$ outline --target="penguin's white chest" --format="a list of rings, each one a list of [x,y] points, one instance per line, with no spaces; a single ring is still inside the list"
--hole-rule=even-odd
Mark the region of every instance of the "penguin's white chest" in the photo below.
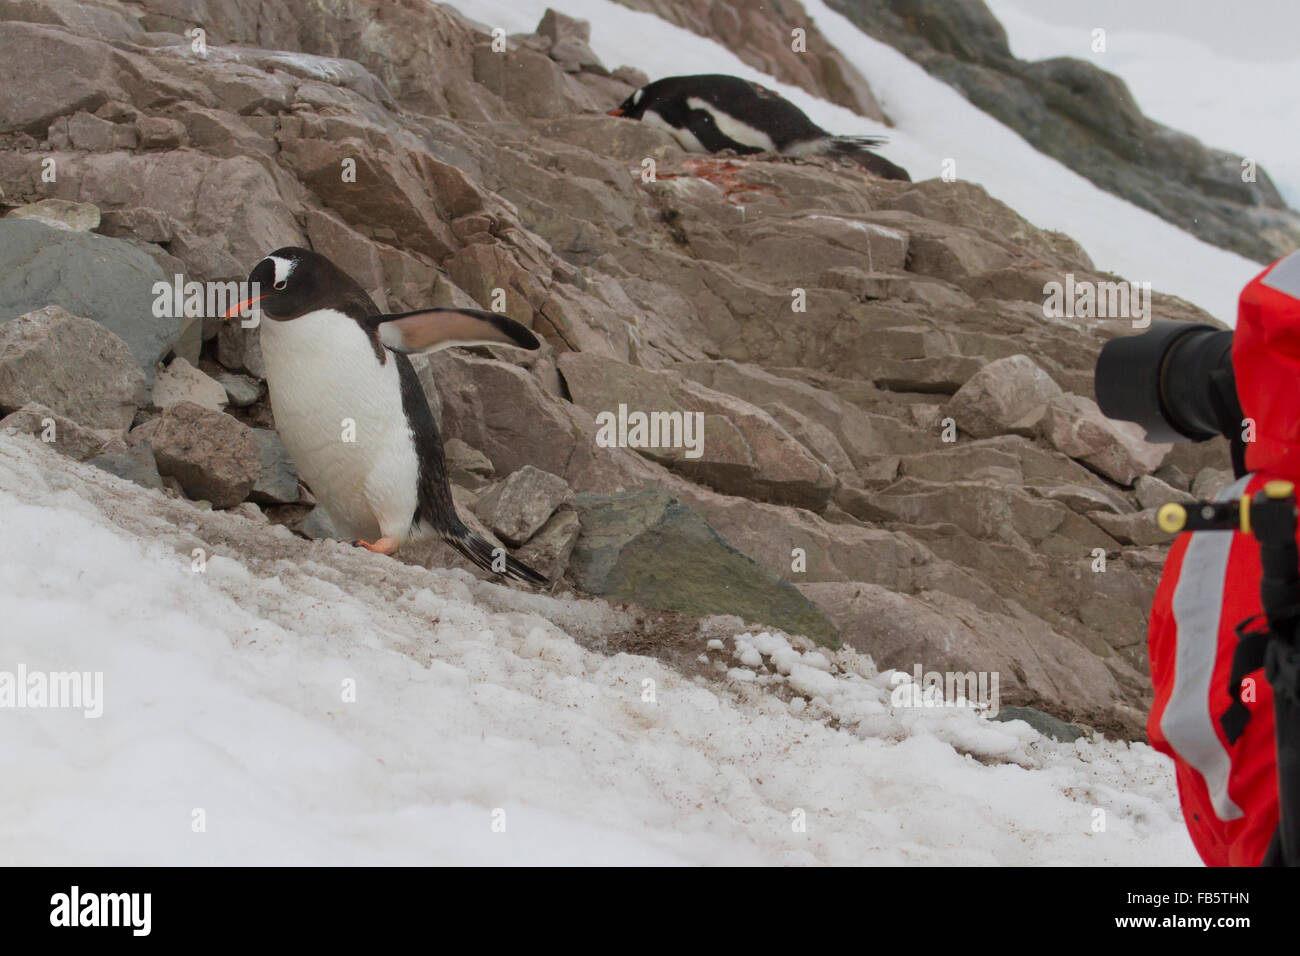
[[[275,424],[304,481],[333,520],[336,530],[346,538],[372,540],[385,534],[405,541],[417,507],[418,460],[413,435],[403,409],[396,357],[388,353],[382,365],[363,329],[351,317],[327,308],[282,322],[262,316],[261,342]]]

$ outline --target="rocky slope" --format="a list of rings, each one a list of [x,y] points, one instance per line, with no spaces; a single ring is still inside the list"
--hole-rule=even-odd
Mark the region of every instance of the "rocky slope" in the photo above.
[[[1024,704],[1125,736],[1139,734],[1146,697],[1144,619],[1163,554],[1149,511],[1163,501],[1223,483],[1224,449],[1153,448],[1097,414],[1090,370],[1103,340],[1132,330],[1124,321],[1044,318],[1043,283],[1059,278],[1104,279],[1069,237],[1041,231],[968,182],[881,182],[856,169],[770,158],[691,157],[650,127],[603,115],[641,80],[592,56],[581,24],[553,15],[497,53],[488,34],[450,8],[414,0],[285,3],[245,0],[200,5],[0,1],[0,358],[0,427],[46,436],[68,455],[205,506],[263,515],[315,537],[330,533],[274,433],[255,332],[201,316],[156,318],[152,290],[158,280],[241,280],[259,257],[282,244],[309,245],[343,264],[391,312],[435,303],[498,307],[544,336],[548,346],[527,364],[505,350],[451,350],[417,362],[444,433],[461,514],[580,591],[691,615],[724,613],[872,653],[882,668],[1000,672],[1003,705]],[[604,447],[596,416],[619,408],[703,414],[704,452]],[[1157,316],[1207,321],[1186,302],[1156,295]],[[403,559],[456,564],[442,546]]]
[[[1254,182],[1243,181],[1242,157],[1204,146],[1194,138],[1143,116],[1123,80],[1083,60],[1061,57],[1030,63],[1013,57],[1004,30],[982,0],[827,0],[828,4],[873,37],[890,44],[1048,154],[1104,188],[1211,243],[1266,264],[1294,250],[1300,239],[1300,215],[1287,207],[1267,173],[1257,168]]]

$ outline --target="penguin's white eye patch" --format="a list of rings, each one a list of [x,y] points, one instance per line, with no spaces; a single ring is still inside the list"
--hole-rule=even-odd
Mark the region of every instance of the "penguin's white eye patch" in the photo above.
[[[632,101],[633,105],[638,105],[643,95],[643,89],[637,89],[632,96]]]
[[[296,260],[282,258],[274,256],[269,256],[268,259],[273,263],[274,269],[274,289],[281,290],[285,287],[288,278],[298,263]]]

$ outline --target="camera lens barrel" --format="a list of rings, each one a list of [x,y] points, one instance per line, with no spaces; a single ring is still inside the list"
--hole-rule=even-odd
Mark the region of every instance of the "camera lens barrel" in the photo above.
[[[1114,339],[1103,347],[1096,365],[1094,381],[1098,406],[1107,417],[1134,422],[1145,428],[1149,442],[1203,441],[1221,434],[1212,383],[1215,372],[1231,371],[1232,332],[1207,325],[1154,319],[1151,329],[1141,335]]]

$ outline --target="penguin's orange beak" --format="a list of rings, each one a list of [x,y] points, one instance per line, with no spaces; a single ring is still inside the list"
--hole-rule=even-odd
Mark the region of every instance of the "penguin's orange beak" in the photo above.
[[[621,116],[625,115],[625,111],[621,108],[616,108],[608,111],[607,115],[612,116]]]
[[[223,318],[232,318],[237,316],[251,306],[266,296],[260,295],[255,297],[245,300],[231,307],[223,316]]]

